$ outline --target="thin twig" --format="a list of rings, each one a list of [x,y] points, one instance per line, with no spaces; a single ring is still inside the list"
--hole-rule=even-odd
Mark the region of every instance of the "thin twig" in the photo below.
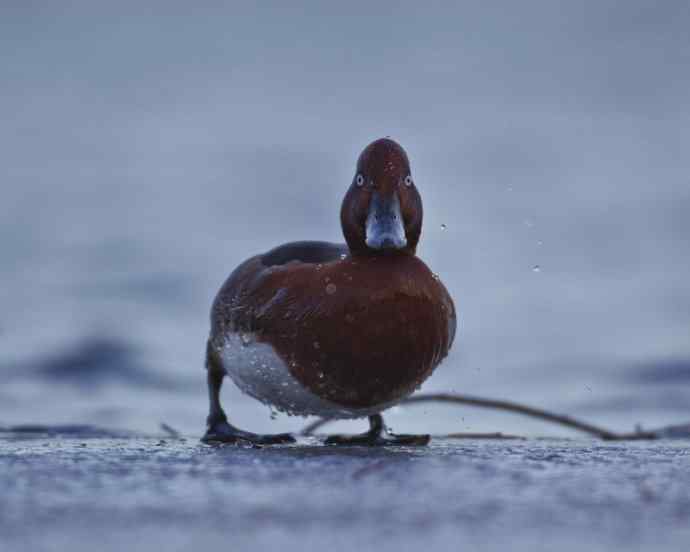
[[[653,440],[661,437],[666,428],[655,431],[647,431],[637,430],[631,433],[619,433],[563,415],[555,414],[545,410],[516,403],[511,401],[488,399],[473,396],[445,393],[430,393],[411,397],[402,402],[402,404],[411,404],[427,402],[458,404],[507,411],[551,422],[592,435],[601,439],[611,441],[634,440]],[[302,435],[311,435],[314,431],[335,420],[331,419],[319,419],[306,426],[302,431]],[[494,438],[502,438],[498,436]]]
[[[166,434],[172,438],[179,438],[181,433],[163,421],[161,424],[160,422],[160,429],[166,433]]]
[[[300,433],[303,436],[309,436],[313,434],[316,430],[329,423],[337,420],[326,418],[320,418],[306,425]]]
[[[523,436],[510,434],[505,434],[500,432],[484,433],[468,433],[463,432],[459,433],[451,433],[439,436],[442,438],[457,439],[488,440],[526,440],[527,438]]]
[[[632,433],[621,434],[589,423],[578,420],[569,416],[552,413],[545,410],[516,403],[511,401],[488,399],[465,395],[442,393],[431,393],[411,397],[405,400],[402,404],[410,404],[428,402],[436,402],[467,405],[476,407],[507,411],[551,422],[587,433],[604,440],[657,439],[658,435],[654,432],[644,431],[639,430]]]

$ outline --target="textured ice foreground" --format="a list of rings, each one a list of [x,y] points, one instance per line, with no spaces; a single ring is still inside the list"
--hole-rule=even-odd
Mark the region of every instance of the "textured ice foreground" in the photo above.
[[[0,549],[16,551],[169,550],[300,550],[474,550],[682,550],[690,545],[690,443],[666,442],[643,444],[603,444],[587,441],[436,441],[429,449],[337,449],[303,443],[299,446],[261,449],[213,448],[189,441],[134,438],[0,438]]]

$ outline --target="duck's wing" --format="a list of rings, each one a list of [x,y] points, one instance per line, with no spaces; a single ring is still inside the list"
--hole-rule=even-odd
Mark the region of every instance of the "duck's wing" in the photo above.
[[[271,266],[282,265],[294,261],[306,263],[324,263],[336,260],[349,253],[348,245],[321,241],[297,241],[281,245],[267,252],[261,257],[261,261],[264,266]]]
[[[246,330],[267,324],[274,310],[293,308],[291,304],[295,299],[295,293],[289,293],[288,289],[294,290],[294,284],[289,284],[290,280],[301,281],[300,275],[304,271],[310,272],[309,265],[323,264],[338,260],[350,252],[346,245],[320,241],[299,241],[284,244],[273,249],[262,255],[255,256],[242,263],[232,272],[219,291],[214,301],[211,313],[211,336],[221,339],[226,332],[242,328]],[[309,279],[300,283],[308,288],[296,296],[307,297],[313,295],[308,291]],[[313,302],[308,302],[309,307],[313,306]],[[259,315],[262,320],[256,320]]]

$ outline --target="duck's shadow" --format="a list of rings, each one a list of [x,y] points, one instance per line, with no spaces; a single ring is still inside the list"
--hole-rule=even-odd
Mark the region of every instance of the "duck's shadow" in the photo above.
[[[315,459],[370,459],[374,458],[383,459],[397,459],[426,456],[434,446],[365,446],[343,445],[327,445],[323,442],[325,436],[316,437],[312,436],[307,438],[299,437],[296,443],[288,445],[258,446],[216,443],[212,444],[200,444],[209,454],[232,455],[244,453],[258,453],[265,458],[278,458],[298,460]]]

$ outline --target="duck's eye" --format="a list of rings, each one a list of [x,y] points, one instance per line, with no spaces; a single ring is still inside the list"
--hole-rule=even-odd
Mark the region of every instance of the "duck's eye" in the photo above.
[[[405,186],[410,187],[411,187],[413,183],[412,179],[410,175],[407,175],[404,180]]]
[[[364,184],[364,178],[362,174],[357,174],[355,181],[357,187],[362,187]]]

